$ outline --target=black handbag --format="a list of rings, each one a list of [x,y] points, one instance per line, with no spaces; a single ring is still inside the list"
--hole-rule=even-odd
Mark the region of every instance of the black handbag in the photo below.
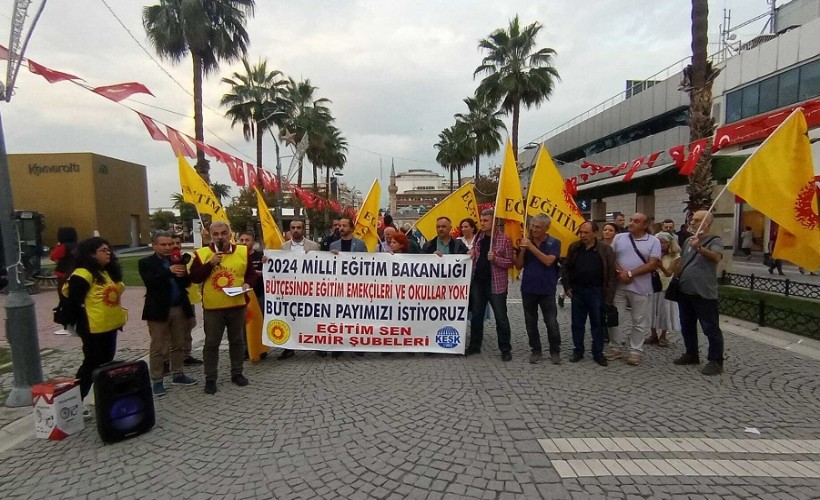
[[[653,291],[655,293],[661,292],[663,290],[663,286],[661,281],[660,274],[656,271],[651,271],[650,273]],[[629,238],[635,252],[644,263],[647,263],[647,259],[640,253],[631,234],[630,233]]]
[[[615,327],[619,326],[619,316],[618,309],[614,305],[610,305],[604,304],[602,308],[603,323],[605,327]]]
[[[693,261],[695,257],[691,257],[684,265],[676,276],[672,278],[663,297],[667,300],[675,302],[679,302],[682,294],[680,287],[680,276],[688,265]],[[712,237],[705,242],[706,246],[716,237]]]

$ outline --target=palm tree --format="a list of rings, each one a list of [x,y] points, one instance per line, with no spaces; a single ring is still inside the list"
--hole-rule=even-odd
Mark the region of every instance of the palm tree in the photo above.
[[[692,173],[687,188],[688,200],[684,201],[687,221],[695,211],[709,208],[712,204],[711,139],[716,125],[711,115],[712,103],[712,85],[720,70],[715,68],[707,58],[708,30],[708,0],[692,0],[691,20],[692,24],[692,62],[683,71],[682,89],[688,92],[690,99],[689,125],[690,129],[690,143],[705,138],[709,140]]]
[[[212,191],[221,204],[225,200],[230,196],[230,186],[219,182],[214,182],[209,185]]]
[[[246,53],[249,37],[245,27],[246,16],[253,14],[255,0],[159,0],[160,4],[144,7],[143,12],[143,24],[148,38],[158,55],[177,63],[189,53],[192,55],[195,138],[204,143],[202,107],[202,80],[204,76],[217,70],[219,61],[232,62]],[[198,148],[196,169],[208,182],[210,167],[202,152]]]
[[[511,20],[507,30],[497,29],[486,38],[479,41],[479,48],[488,51],[481,64],[475,71],[473,75],[487,74],[480,83],[476,93],[485,95],[492,102],[501,103],[501,108],[508,114],[512,111],[512,132],[513,150],[517,159],[520,110],[521,102],[529,109],[533,105],[537,107],[551,96],[555,81],[560,78],[558,72],[552,63],[556,52],[550,48],[543,48],[534,52],[537,35],[543,27],[540,23],[535,22],[521,29],[518,16]]]
[[[285,125],[291,132],[295,133],[297,142],[301,140],[306,132],[309,136],[310,147],[314,152],[321,147],[322,133],[334,121],[327,106],[332,102],[325,98],[316,98],[315,94],[318,88],[312,85],[308,79],[297,82],[290,78],[286,92],[288,100],[292,103]],[[298,169],[297,186],[301,188],[303,176],[303,162],[299,161]],[[314,185],[317,184],[317,172],[314,166]]]
[[[458,173],[458,185],[461,185],[461,170],[472,161],[473,153],[475,150],[474,138],[470,136],[468,127],[462,122],[457,122],[456,124],[443,130],[439,135],[439,142],[433,146],[439,150],[435,160],[450,172],[450,190],[453,191],[453,178],[455,173]]]
[[[220,104],[229,108],[225,115],[231,119],[231,125],[242,124],[244,138],[249,141],[256,138],[256,165],[258,169],[262,167],[262,142],[264,132],[275,126],[281,127],[284,123],[290,104],[287,100],[284,93],[288,82],[278,70],[268,70],[267,61],[263,60],[253,67],[243,57],[244,74],[234,73],[232,78],[223,78],[222,82],[231,86],[231,92],[223,95]]]
[[[325,168],[327,196],[329,200],[331,196],[330,189],[331,171],[342,170],[347,160],[346,155],[348,143],[341,133],[335,126],[331,126],[326,134],[324,142],[324,150],[321,156],[321,160],[320,164]]]
[[[456,119],[465,124],[474,141],[475,148],[474,152],[475,160],[475,179],[480,176],[480,156],[485,155],[491,155],[496,153],[500,150],[502,142],[502,136],[499,130],[507,130],[500,116],[505,113],[497,109],[494,104],[487,99],[486,95],[478,94],[474,97],[463,99],[468,107],[468,114],[459,113],[455,115]]]

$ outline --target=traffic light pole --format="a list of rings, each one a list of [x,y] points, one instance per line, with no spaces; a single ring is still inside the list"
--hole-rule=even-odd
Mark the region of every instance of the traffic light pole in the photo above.
[[[9,407],[20,407],[32,405],[31,387],[43,381],[34,303],[25,288],[25,271],[20,259],[19,236],[15,227],[10,177],[2,124],[2,117],[0,117],[0,234],[2,234],[3,248],[8,277],[8,295],[5,302],[6,318],[6,336],[11,349],[13,373],[13,386],[5,404]]]

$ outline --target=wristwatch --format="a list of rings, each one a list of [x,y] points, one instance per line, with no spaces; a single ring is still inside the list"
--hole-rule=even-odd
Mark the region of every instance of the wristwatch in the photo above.
[[[628,271],[627,274],[629,278],[633,278],[633,275],[632,271]]]

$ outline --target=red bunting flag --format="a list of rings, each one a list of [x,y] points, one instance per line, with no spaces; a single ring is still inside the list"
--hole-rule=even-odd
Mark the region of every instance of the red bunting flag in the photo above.
[[[330,204],[330,205],[334,212],[338,213],[340,210],[340,206],[338,202],[336,201],[332,201]]]
[[[55,83],[60,81],[81,79],[79,77],[66,73],[50,69],[36,63],[29,59],[28,62],[29,69],[31,73],[39,75],[46,79],[50,83]]]
[[[206,155],[212,158],[219,160],[219,156],[218,151],[210,146],[189,136],[186,136],[189,140],[195,144],[198,150],[200,150]]]
[[[257,168],[251,163],[247,163],[247,170],[248,188],[257,187],[259,181],[257,172]]]
[[[228,166],[230,176],[237,186],[244,188],[246,185],[245,169],[244,162],[219,151],[222,156],[221,161]]]
[[[630,182],[633,176],[639,169],[642,165],[644,161],[644,157],[640,157],[640,158],[633,160],[629,169],[629,170],[624,177],[623,182]]]
[[[708,140],[704,138],[694,142],[689,145],[689,156],[686,160],[683,167],[680,171],[680,175],[691,175],[694,171],[697,163],[707,145]]]
[[[159,128],[152,118],[141,113],[134,111],[137,113],[147,129],[151,138],[158,141],[162,141],[169,142],[169,140],[163,132]]]
[[[610,173],[613,177],[619,174],[619,173],[627,168],[628,162],[622,162],[622,163],[617,166],[618,167],[611,168]]]
[[[669,149],[669,154],[673,160],[676,166],[679,170],[682,169],[685,163],[685,152],[684,145],[679,145],[673,147]]]
[[[646,163],[646,168],[651,168],[654,164],[659,156],[662,152],[654,152],[656,153],[652,153]]]
[[[275,176],[270,172],[264,169],[261,169],[261,177],[262,183],[264,190],[268,191],[279,192],[279,187],[278,182]]]
[[[115,102],[119,102],[136,93],[145,93],[153,96],[153,94],[142,84],[135,82],[125,83],[98,87],[91,89],[94,92]]]
[[[9,52],[7,48],[1,45],[0,46],[0,60],[8,60],[9,58]]]
[[[168,140],[172,147],[175,157],[182,155],[192,159],[196,157],[194,150],[190,147],[184,139],[182,134],[176,130],[166,125],[166,131]]]

